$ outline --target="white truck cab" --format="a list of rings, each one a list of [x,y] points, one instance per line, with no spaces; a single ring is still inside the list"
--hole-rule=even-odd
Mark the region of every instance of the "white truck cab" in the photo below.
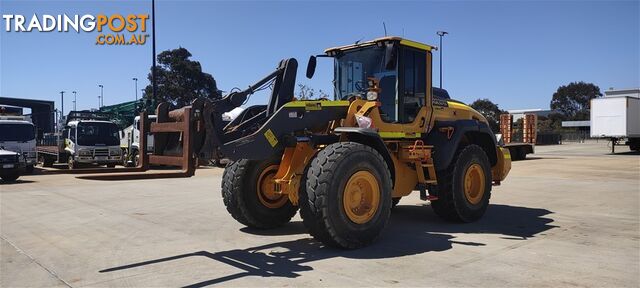
[[[80,164],[91,164],[106,165],[110,168],[122,162],[122,155],[120,147],[120,140],[118,127],[115,123],[104,120],[82,119],[76,120],[68,121],[63,132],[65,141],[64,145],[64,149],[69,156],[68,163],[71,169],[75,168]]]
[[[139,148],[140,138],[140,116],[136,116],[132,125],[124,129],[120,132],[121,139],[120,143],[123,153],[123,165],[128,166],[136,166],[139,162],[139,154],[140,146]],[[147,135],[147,151],[151,153],[154,149],[153,135]],[[149,115],[148,117],[151,122],[156,121],[156,115]]]
[[[37,161],[36,144],[36,131],[35,127],[31,122],[30,116],[0,116],[0,147],[4,147],[4,150],[11,151],[18,153],[24,158],[27,173],[32,173]]]

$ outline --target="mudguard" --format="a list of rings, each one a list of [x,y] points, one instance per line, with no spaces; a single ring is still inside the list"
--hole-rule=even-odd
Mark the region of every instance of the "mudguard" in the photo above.
[[[474,134],[474,137],[467,137],[473,144],[479,144],[486,152],[492,167],[497,161],[495,136],[487,124],[476,120],[457,120],[455,121],[436,121],[435,125],[431,132],[427,134],[424,140],[427,145],[434,145],[434,150],[433,159],[438,170],[442,170],[449,166],[455,155],[461,142],[465,135]],[[447,132],[451,126],[453,128],[453,132]]]

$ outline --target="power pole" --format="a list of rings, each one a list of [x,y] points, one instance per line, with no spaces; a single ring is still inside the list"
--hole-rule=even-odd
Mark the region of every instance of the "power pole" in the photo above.
[[[137,91],[138,91],[137,84],[138,78],[134,78],[136,77],[132,78],[133,81],[134,79],[135,85],[135,97],[136,103],[138,98],[137,95],[138,94]]]
[[[62,121],[62,117],[64,117],[64,95],[65,91],[60,91],[61,97],[61,117],[60,117]]]
[[[101,108],[102,107],[104,102],[103,89],[104,86],[101,84],[99,84],[98,87],[100,87],[101,93],[100,91],[99,103],[99,107],[97,108]]]
[[[155,0],[152,0],[152,55],[153,53],[152,58],[153,63],[152,68],[152,95],[154,102],[157,102],[156,95],[157,90],[156,75],[156,38],[155,31],[156,33],[155,24]]]
[[[75,111],[78,109],[76,109],[77,93],[76,91],[71,92],[74,94],[73,106],[73,110]]]

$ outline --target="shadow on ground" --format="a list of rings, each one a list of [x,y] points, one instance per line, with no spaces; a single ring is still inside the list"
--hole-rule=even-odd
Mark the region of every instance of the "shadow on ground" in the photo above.
[[[308,237],[296,240],[280,242],[261,246],[216,252],[200,251],[114,267],[98,271],[103,274],[150,265],[160,265],[164,263],[189,257],[204,257],[230,265],[244,271],[242,272],[195,283],[184,287],[202,287],[249,276],[297,278],[301,272],[314,270],[310,263],[320,260],[338,257],[357,259],[372,259],[391,258],[424,253],[445,251],[452,248],[452,244],[475,246],[484,246],[484,243],[454,241],[451,233],[500,234],[503,238],[518,241],[524,241],[557,226],[549,225],[554,220],[543,217],[552,213],[550,210],[503,205],[491,205],[483,218],[478,222],[466,224],[453,224],[442,221],[426,206],[404,206],[400,205],[393,211],[391,220],[381,238],[371,246],[355,250],[341,250],[328,248]],[[290,235],[306,233],[305,229],[301,222],[294,222],[277,229],[266,231],[258,231],[250,229],[241,229],[245,232],[260,235]]]
[[[2,180],[0,180],[0,185],[16,185],[21,184],[32,183],[37,182],[32,180],[17,179],[17,180],[9,182]]]

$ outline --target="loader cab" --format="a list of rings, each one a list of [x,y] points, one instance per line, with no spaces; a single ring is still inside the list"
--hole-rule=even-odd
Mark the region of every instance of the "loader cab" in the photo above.
[[[372,83],[377,84],[377,99],[380,103],[380,111],[383,121],[390,123],[405,124],[415,122],[423,108],[430,111],[431,95],[431,51],[433,47],[397,37],[386,37],[359,44],[327,49],[325,53],[329,56],[334,58],[334,82],[335,100],[345,100],[355,97],[366,99]]]

